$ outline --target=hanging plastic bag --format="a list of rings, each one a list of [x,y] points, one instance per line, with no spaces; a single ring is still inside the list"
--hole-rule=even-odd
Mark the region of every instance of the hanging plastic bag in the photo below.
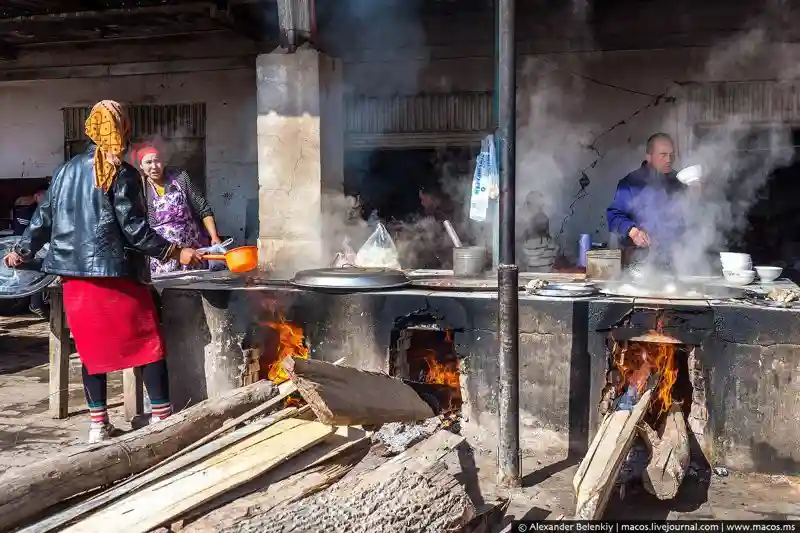
[[[345,237],[342,246],[342,250],[337,253],[334,259],[332,267],[336,268],[342,268],[356,265],[356,252],[351,248],[349,237]]]
[[[396,269],[400,268],[397,249],[394,242],[386,228],[382,223],[378,223],[375,230],[361,247],[356,256],[356,265],[362,267],[391,268]]]
[[[489,202],[492,197],[492,192],[497,189],[499,182],[499,166],[497,162],[493,135],[489,135],[481,141],[481,150],[477,158],[472,185],[472,192],[470,208],[470,219],[480,222],[485,221],[488,215]]]

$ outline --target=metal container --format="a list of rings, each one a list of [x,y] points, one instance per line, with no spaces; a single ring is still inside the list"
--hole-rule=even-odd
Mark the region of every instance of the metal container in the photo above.
[[[622,269],[622,251],[617,249],[616,250],[608,249],[599,249],[597,250],[589,250],[586,255],[586,274],[588,279],[601,280],[613,280],[621,277]]]
[[[591,240],[590,235],[586,234],[581,234],[578,245],[578,267],[586,267],[586,253],[590,250],[591,246]]]
[[[485,247],[475,246],[467,247],[454,248],[453,253],[453,268],[455,276],[475,276],[483,273],[487,262],[487,251]]]

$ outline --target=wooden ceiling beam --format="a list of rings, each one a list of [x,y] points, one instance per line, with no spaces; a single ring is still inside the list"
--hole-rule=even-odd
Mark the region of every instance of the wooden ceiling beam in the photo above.
[[[262,35],[254,25],[248,23],[233,15],[231,3],[229,0],[214,0],[214,5],[210,12],[212,17],[229,30],[248,39],[257,43],[265,41],[264,35]]]
[[[214,2],[197,2],[128,8],[117,8],[113,9],[58,13],[22,16],[0,19],[0,31],[38,24],[68,23],[72,21],[88,21],[144,15],[165,15],[172,16],[186,14],[199,14],[206,13],[210,15],[216,8]]]

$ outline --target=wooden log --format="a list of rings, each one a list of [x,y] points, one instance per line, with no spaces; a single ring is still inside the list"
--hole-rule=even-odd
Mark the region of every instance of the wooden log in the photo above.
[[[642,396],[631,411],[613,411],[606,416],[586,455],[580,465],[573,481],[576,492],[576,520],[596,520],[601,519],[623,462],[631,447],[638,426],[647,412],[654,388],[649,388]]]
[[[659,429],[658,434],[646,424],[641,424],[640,433],[651,452],[651,456],[643,476],[643,483],[646,490],[661,500],[673,499],[677,494],[688,467],[690,456],[690,450],[688,433],[684,416],[679,404],[673,402]]]
[[[221,426],[226,419],[240,414],[264,402],[275,394],[275,386],[269,382],[260,382],[251,386],[230,392],[213,400],[205,400],[159,423],[108,441],[86,446],[77,446],[46,460],[30,466],[9,469],[0,476],[0,530],[4,530],[25,520],[36,516],[49,507],[77,494],[104,486],[146,469],[182,449]]]
[[[475,516],[475,508],[464,488],[448,471],[443,459],[464,442],[463,438],[445,431],[441,431],[376,469],[363,472],[349,483],[343,480],[332,488],[305,499],[241,520],[235,526],[216,530],[220,533],[248,532],[273,533],[291,531],[347,531],[351,533],[364,533],[378,531],[461,531]]]
[[[364,371],[349,367],[339,367],[321,361],[287,357],[281,363],[300,393],[321,422],[332,425],[372,425],[393,422],[409,422],[425,420],[435,415],[431,407],[410,387],[399,380],[380,373]]]

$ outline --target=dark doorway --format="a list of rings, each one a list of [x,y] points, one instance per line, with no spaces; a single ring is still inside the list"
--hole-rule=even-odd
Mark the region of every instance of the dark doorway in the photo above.
[[[788,164],[774,170],[765,184],[758,192],[756,201],[748,213],[748,228],[744,233],[742,241],[747,252],[751,254],[755,264],[782,266],[785,270],[784,275],[796,281],[800,280],[800,214],[800,129],[792,129],[791,136],[793,157]]]
[[[471,181],[479,146],[456,146],[444,148],[349,150],[345,156],[345,194],[359,199],[361,216],[374,224],[379,220],[384,223],[398,246],[401,264],[408,268],[449,268],[446,257],[451,254],[441,222],[449,219],[459,232],[462,240],[469,245],[472,231],[468,219]],[[426,197],[435,197],[435,207],[426,207]]]

